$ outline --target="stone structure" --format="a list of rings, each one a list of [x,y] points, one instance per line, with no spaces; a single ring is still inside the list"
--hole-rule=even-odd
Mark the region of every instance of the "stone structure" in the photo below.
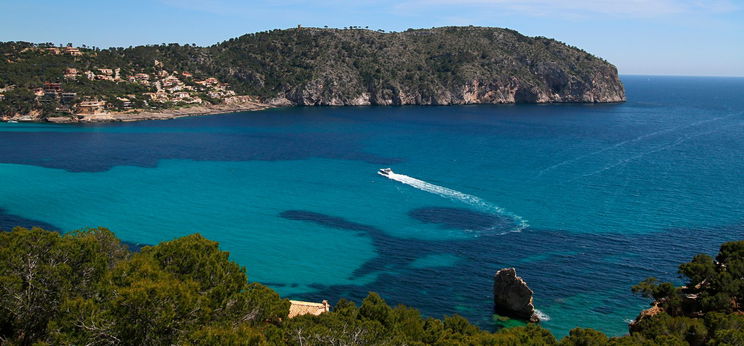
[[[330,305],[327,300],[323,300],[322,303],[305,302],[303,301],[290,300],[291,305],[289,311],[288,318],[292,318],[298,316],[307,314],[318,315],[330,311]]]

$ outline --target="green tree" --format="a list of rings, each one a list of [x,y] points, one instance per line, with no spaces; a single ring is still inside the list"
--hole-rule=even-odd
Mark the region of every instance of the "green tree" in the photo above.
[[[561,340],[560,345],[583,346],[599,346],[606,345],[610,342],[607,336],[602,333],[592,329],[575,328],[570,331],[569,335]]]
[[[27,114],[34,108],[36,103],[34,94],[30,90],[23,88],[15,88],[4,93],[4,99],[0,103],[0,115],[12,116],[16,114]]]
[[[679,273],[688,279],[685,287],[676,287],[671,283],[659,283],[656,279],[650,278],[633,287],[633,291],[654,299],[662,312],[652,316],[643,317],[631,326],[631,334],[656,342],[684,342],[692,345],[715,344],[724,344],[741,336],[738,331],[744,327],[742,305],[744,301],[744,241],[723,243],[715,259],[705,254],[696,255],[690,262],[679,265]]]

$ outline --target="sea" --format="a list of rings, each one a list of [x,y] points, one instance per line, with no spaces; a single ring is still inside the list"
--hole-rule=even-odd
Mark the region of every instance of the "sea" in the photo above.
[[[676,267],[699,253],[715,254],[721,242],[744,239],[744,78],[623,76],[628,102],[616,104],[497,105],[372,107],[304,107],[132,123],[64,125],[28,123],[0,123],[0,228],[39,226],[64,232],[89,227],[106,227],[135,249],[195,233],[219,242],[231,259],[246,267],[249,279],[269,286],[287,298],[313,301],[349,299],[359,302],[370,292],[377,292],[392,305],[403,304],[417,308],[426,316],[462,315],[482,328],[492,330],[521,324],[493,313],[492,279],[498,269],[513,266],[534,292],[534,303],[546,327],[560,338],[576,327],[591,327],[614,336],[627,334],[627,324],[650,302],[632,293],[630,287],[650,276],[683,284]],[[388,177],[376,174],[383,167],[395,172]]]

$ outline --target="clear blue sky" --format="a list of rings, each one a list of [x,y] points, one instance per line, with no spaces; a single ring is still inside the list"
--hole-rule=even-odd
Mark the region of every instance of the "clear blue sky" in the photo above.
[[[695,75],[744,76],[744,0],[314,0],[257,0],[249,1],[227,0],[148,0],[107,1],[57,0],[1,0],[0,5],[0,40],[85,44],[102,47],[176,42],[208,45],[247,33],[297,25],[343,27],[352,25],[392,31],[450,25],[469,25],[507,27],[531,36],[546,36],[580,47],[617,65],[621,74]]]

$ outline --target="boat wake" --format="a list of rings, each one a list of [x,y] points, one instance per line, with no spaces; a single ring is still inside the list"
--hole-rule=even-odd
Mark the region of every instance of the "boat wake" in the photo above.
[[[602,173],[606,171],[642,158],[648,155],[662,151],[671,149],[677,146],[695,138],[712,134],[726,128],[726,126],[722,126],[712,130],[699,133],[692,135],[684,136],[677,139],[674,142],[662,145],[652,149],[619,161],[615,163],[606,166],[598,170],[585,174],[570,181],[570,183],[579,179],[593,176]]]
[[[698,127],[702,125],[721,120],[725,120],[734,117],[742,115],[741,111],[736,113],[733,113],[723,116],[697,121],[690,123],[656,131],[639,136],[638,137],[626,140],[620,142],[596,151],[581,155],[574,158],[563,161],[543,169],[538,173],[538,177],[541,176],[550,171],[565,165],[571,164],[586,158],[590,157],[621,147],[638,142],[642,141],[648,138],[654,137],[681,130]]]
[[[475,196],[441,186],[433,184],[403,174],[393,173],[391,170],[382,175],[390,179],[410,186],[422,191],[428,192],[451,200],[467,204],[484,212],[502,215],[511,218],[515,224],[513,228],[500,234],[504,234],[514,232],[519,232],[529,226],[528,221],[520,216],[517,215]]]

